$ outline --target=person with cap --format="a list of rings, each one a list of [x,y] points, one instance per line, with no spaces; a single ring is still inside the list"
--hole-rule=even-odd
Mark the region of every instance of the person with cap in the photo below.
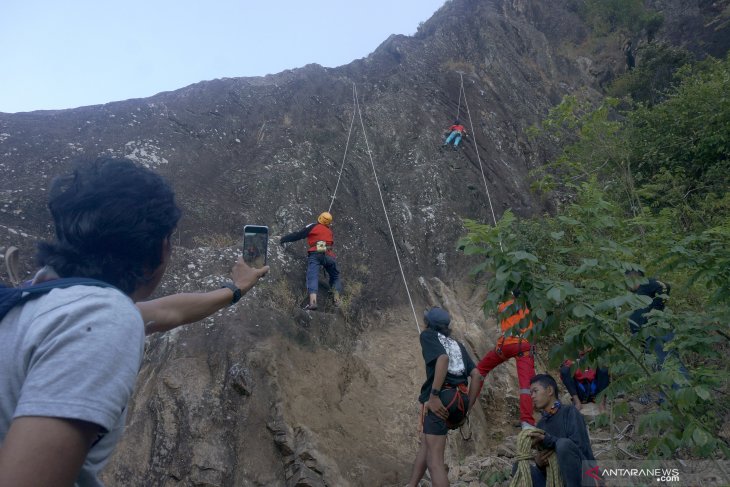
[[[487,353],[479,362],[477,366],[483,382],[489,372],[502,363],[512,358],[516,359],[519,388],[520,421],[523,429],[534,427],[533,406],[529,389],[530,379],[535,375],[534,366],[534,350],[530,342],[523,337],[534,325],[531,321],[524,323],[529,312],[527,307],[516,302],[520,294],[519,288],[512,291],[513,298],[500,304],[498,308],[500,315],[512,313],[500,321],[501,335],[497,341],[495,348]]]
[[[419,424],[420,444],[408,486],[416,487],[428,468],[433,487],[441,487],[450,485],[443,459],[448,429],[456,429],[464,423],[471,406],[475,403],[479,390],[479,374],[471,358],[463,345],[449,336],[451,332],[449,325],[451,320],[449,313],[440,307],[434,307],[424,313],[425,330],[420,333],[420,342],[426,369],[426,380],[423,385],[419,397],[421,411]]]
[[[447,130],[448,135],[443,144],[442,143],[442,148],[447,147],[453,140],[453,150],[458,150],[458,147],[462,139],[462,137],[466,137],[466,130],[464,126],[460,123],[459,119],[456,119],[453,125],[449,127],[448,132]]]
[[[335,305],[339,306],[341,293],[343,292],[335,255],[332,251],[334,243],[333,233],[331,227],[334,217],[328,212],[322,212],[319,216],[316,223],[311,223],[300,230],[281,237],[280,244],[297,241],[306,238],[308,246],[308,262],[306,276],[306,284],[310,302],[304,308],[308,310],[317,310],[318,278],[320,267],[324,267],[329,277],[329,283],[333,293]]]

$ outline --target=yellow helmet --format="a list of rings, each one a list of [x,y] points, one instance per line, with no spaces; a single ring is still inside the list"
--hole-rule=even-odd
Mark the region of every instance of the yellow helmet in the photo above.
[[[322,212],[319,216],[317,220],[320,224],[322,224],[326,226],[328,226],[332,223],[333,219],[332,215],[328,212]]]

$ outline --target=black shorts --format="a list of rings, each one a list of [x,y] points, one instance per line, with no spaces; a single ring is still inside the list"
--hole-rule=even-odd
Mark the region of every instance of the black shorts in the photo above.
[[[448,409],[449,414],[447,422],[429,410],[423,418],[423,433],[434,435],[446,435],[452,427],[462,421],[468,408],[468,395],[460,391],[456,388],[449,388],[441,391],[439,398],[444,406],[452,405]],[[453,400],[456,394],[461,395],[461,407],[458,400]]]

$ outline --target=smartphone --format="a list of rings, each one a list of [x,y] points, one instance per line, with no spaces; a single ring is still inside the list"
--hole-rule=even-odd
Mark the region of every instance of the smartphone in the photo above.
[[[268,236],[269,230],[267,226],[255,225],[244,225],[243,253],[243,259],[250,267],[261,268],[267,264],[267,258]]]

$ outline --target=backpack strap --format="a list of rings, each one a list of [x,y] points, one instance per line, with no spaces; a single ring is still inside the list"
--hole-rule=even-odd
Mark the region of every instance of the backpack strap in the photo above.
[[[78,285],[96,286],[106,288],[116,288],[112,285],[105,282],[90,278],[70,277],[72,278],[61,278],[43,282],[38,284],[24,287],[14,287],[10,288],[0,287],[0,320],[14,307],[25,302],[41,296],[57,288],[66,288]]]

